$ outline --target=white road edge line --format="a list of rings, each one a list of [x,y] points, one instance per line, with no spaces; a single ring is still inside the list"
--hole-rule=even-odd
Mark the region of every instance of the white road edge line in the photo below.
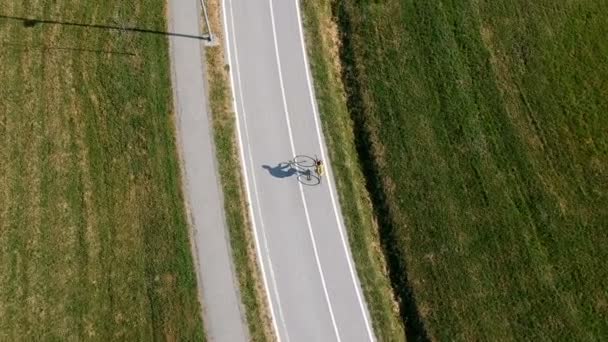
[[[273,327],[276,333],[277,341],[281,342],[281,335],[276,320],[276,316],[274,312],[263,259],[261,253],[261,249],[255,217],[252,205],[251,192],[249,185],[249,173],[245,159],[244,147],[241,136],[240,123],[240,119],[236,97],[236,91],[233,68],[229,68],[230,79],[230,83],[232,91],[233,108],[235,112],[238,143],[239,147],[242,166],[245,174],[245,190],[247,198],[247,206],[249,215],[254,233],[257,254],[260,266],[269,308]],[[227,12],[226,0],[222,0],[223,6],[223,20],[224,32],[226,43],[226,49],[228,60],[228,66],[232,63],[230,31],[228,31]],[[238,75],[238,58],[236,55],[236,43],[233,43],[235,50],[235,62]],[[272,266],[267,245],[265,245],[266,252],[269,262],[271,268]],[[234,29],[233,16],[231,3],[230,7],[232,28]],[[281,313],[282,323],[288,340],[287,330]],[[280,303],[276,289],[276,282],[274,285],[277,298],[277,303]],[[241,95],[241,103],[243,100],[239,82],[239,95]],[[274,274],[272,277],[274,284]]]
[[[351,277],[356,293],[360,308],[361,309],[370,341],[374,341],[374,337],[373,333],[360,291],[359,285],[357,283],[353,263],[349,254],[344,232],[345,228],[343,222],[340,218],[337,206],[334,192],[332,172],[329,163],[325,163],[327,170],[327,179],[333,208],[338,225],[343,248],[347,259]],[[309,64],[303,32],[303,26],[301,18],[300,4],[300,0],[295,0],[296,6],[300,39],[301,44],[301,48],[305,63],[305,70],[311,105],[313,109],[314,119],[318,138],[321,148],[321,155],[323,160],[327,160],[324,147],[319,120],[319,115],[317,105],[315,99],[310,74]]]
[[[290,340],[289,335],[284,318],[281,302],[275,275],[269,250],[268,243],[261,206],[258,194],[259,193],[254,173],[250,176],[253,187],[253,192],[256,200],[258,216],[260,220],[260,224],[262,233],[264,249],[266,253],[266,257],[268,261],[270,274],[270,278],[274,295],[277,303],[279,318],[288,342]],[[236,43],[236,39],[231,40],[235,50],[234,58],[235,56],[236,76],[238,81],[237,86],[241,103],[242,112],[244,121],[246,121],[247,115],[244,103],[244,98],[242,90],[242,83],[240,75],[240,67],[238,55],[238,47]],[[248,157],[250,169],[254,171],[253,154],[250,144],[247,144]],[[244,125],[245,136],[249,142],[249,134],[246,122]],[[233,35],[235,31],[234,24],[234,19],[232,16],[231,20]],[[231,7],[231,16],[232,14],[232,5]]]
[[[304,195],[302,183],[298,183],[298,184],[307,222],[308,229],[310,236],[316,263],[320,276],[324,293],[337,341],[341,341],[339,333],[332,307],[329,297],[323,270],[320,262],[314,234],[312,227],[309,212]],[[280,85],[284,112],[286,119],[291,149],[294,156],[296,155],[295,146],[291,126],[285,91],[283,79],[276,31],[276,27],[272,0],[268,0],[270,8],[271,21],[273,34],[273,38]]]

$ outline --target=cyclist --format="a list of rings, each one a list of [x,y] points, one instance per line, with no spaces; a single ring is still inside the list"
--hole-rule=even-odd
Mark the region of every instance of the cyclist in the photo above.
[[[320,159],[316,159],[315,162],[315,171],[319,177],[322,177],[324,173],[324,167],[323,163]]]

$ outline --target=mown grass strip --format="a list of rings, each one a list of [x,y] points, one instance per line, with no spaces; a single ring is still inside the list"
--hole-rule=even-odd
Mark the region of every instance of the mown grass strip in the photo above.
[[[207,47],[206,52],[207,71],[209,86],[209,95],[211,111],[213,116],[213,126],[215,145],[219,167],[219,171],[224,197],[224,204],[233,255],[233,260],[239,282],[241,298],[244,305],[251,340],[256,342],[271,341],[275,339],[267,306],[267,302],[258,266],[249,218],[245,194],[238,147],[236,139],[236,127],[235,114],[232,107],[232,97],[226,60],[224,54],[224,34],[221,19],[221,2],[217,0],[208,0],[208,6],[211,29],[219,44],[214,47]]]
[[[25,2],[10,1],[0,4],[0,81],[2,85],[0,105],[0,240],[0,340],[204,340],[182,197],[172,121],[167,36],[142,31],[106,29],[109,25],[166,32],[163,0],[83,2],[34,0]]]

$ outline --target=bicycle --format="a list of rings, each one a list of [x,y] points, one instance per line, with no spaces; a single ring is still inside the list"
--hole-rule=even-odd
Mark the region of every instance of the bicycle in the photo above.
[[[317,157],[313,158],[309,156],[303,155],[299,155],[289,162],[292,167],[298,171],[298,176],[297,178],[300,183],[306,185],[311,186],[320,184],[322,175],[323,175],[324,171],[322,163]],[[315,173],[314,175],[312,171],[314,169]]]

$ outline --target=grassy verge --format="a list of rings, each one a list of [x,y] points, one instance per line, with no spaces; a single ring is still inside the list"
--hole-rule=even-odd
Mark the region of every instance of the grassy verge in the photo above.
[[[251,339],[258,342],[274,340],[270,318],[266,304],[265,294],[258,266],[245,197],[243,179],[236,136],[236,127],[235,114],[232,107],[232,98],[226,61],[224,55],[224,46],[223,27],[221,21],[221,2],[217,0],[208,0],[209,12],[212,32],[216,35],[219,45],[214,47],[207,48],[206,52],[211,111],[213,116],[214,139],[219,167],[220,179],[222,185],[227,222],[230,232],[230,238],[233,255],[233,259],[240,287],[241,296],[245,309]]]
[[[380,237],[408,336],[441,340],[594,340],[608,335],[607,249],[601,247],[607,243],[608,171],[608,102],[606,98],[608,74],[606,28],[608,9],[605,1],[557,2],[547,0],[498,2],[488,1],[346,1],[334,3],[334,16],[339,24],[340,59],[343,68],[349,113],[355,128],[356,145],[372,200],[381,222]]]
[[[357,127],[353,125],[347,105],[347,96],[342,82],[343,72],[340,62],[340,35],[332,10],[332,1],[302,1],[302,10],[310,60],[324,133],[328,146],[336,183],[340,196],[340,202],[358,275],[360,279],[370,313],[377,338],[382,341],[400,341],[405,339],[404,328],[399,316],[398,307],[387,275],[386,264],[380,245],[377,220],[367,189],[356,144]]]
[[[120,26],[164,32],[166,28],[162,0],[142,0],[131,2],[113,0],[94,2],[33,0],[29,1],[4,1],[0,6],[0,180],[0,340],[200,340],[204,339],[182,198],[172,119],[167,37],[162,34],[110,29],[106,26]]]

